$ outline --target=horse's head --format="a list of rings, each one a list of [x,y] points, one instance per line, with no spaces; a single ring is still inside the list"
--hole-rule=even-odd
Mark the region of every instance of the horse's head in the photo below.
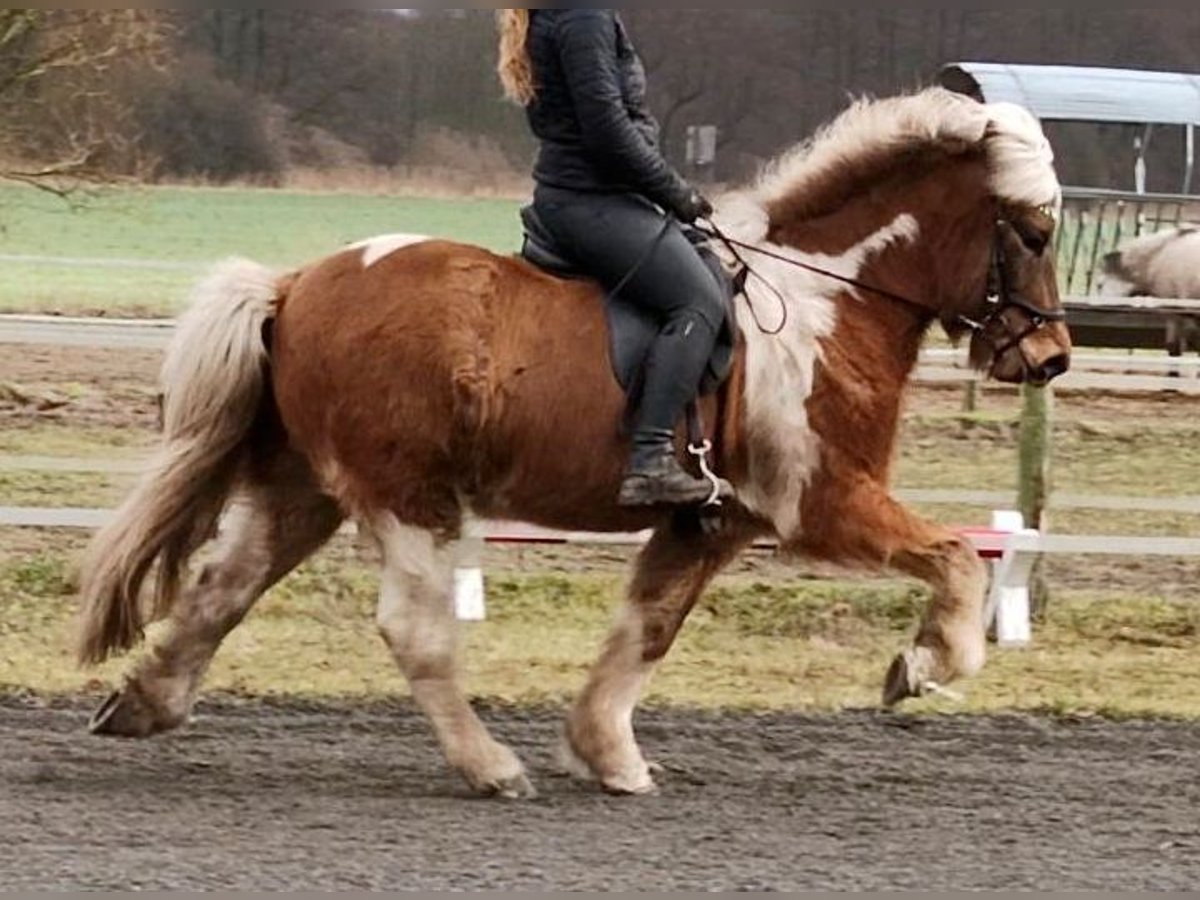
[[[1069,368],[1071,343],[1058,293],[1053,249],[1061,196],[1052,150],[1037,119],[1021,107],[1006,103],[986,104],[940,89],[931,89],[912,96],[857,103],[807,144],[775,164],[757,191],[766,216],[765,232],[773,243],[848,260],[860,256],[855,269],[861,282],[881,288],[925,322],[939,319],[953,339],[970,335],[972,362],[1001,382],[1045,384]],[[897,232],[898,222],[913,223]]]
[[[971,335],[971,363],[1001,382],[1044,385],[1069,370],[1072,345],[1058,289],[1054,248],[1062,194],[1054,171],[1052,151],[1037,120],[1024,109],[1010,104],[992,104],[974,108],[988,118],[982,137],[983,165],[974,167],[983,172],[982,198],[972,198],[968,190],[963,199],[980,212],[969,218],[978,224],[961,235],[965,266],[958,283],[965,288],[941,314],[942,320],[951,336]]]
[[[1105,256],[1096,290],[1101,296],[1119,297],[1142,296],[1174,296],[1189,297],[1196,293],[1196,260],[1200,258],[1200,225],[1184,224],[1171,229],[1140,236],[1123,244],[1116,250]]]
[[[949,329],[952,333],[966,326],[971,332],[971,357],[973,364],[1001,382],[1044,385],[1069,370],[1071,342],[1058,292],[1053,246],[1056,217],[1054,207],[1023,207],[1003,209],[996,221],[986,287],[976,311],[965,312]]]
[[[1101,296],[1108,297],[1128,297],[1135,296],[1140,292],[1134,276],[1129,270],[1122,251],[1118,250],[1109,253],[1104,257],[1099,278],[1096,285],[1096,293]]]

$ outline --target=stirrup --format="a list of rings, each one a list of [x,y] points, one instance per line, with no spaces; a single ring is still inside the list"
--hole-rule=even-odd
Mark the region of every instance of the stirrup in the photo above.
[[[723,506],[722,494],[723,482],[710,467],[709,458],[713,449],[712,441],[705,440],[699,444],[693,443],[688,444],[688,453],[697,460],[701,475],[712,487],[712,492],[709,498],[702,504],[702,508],[719,508]]]

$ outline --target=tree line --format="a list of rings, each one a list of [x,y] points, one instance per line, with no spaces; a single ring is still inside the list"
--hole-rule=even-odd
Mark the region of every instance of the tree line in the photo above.
[[[492,15],[484,10],[447,10],[400,16],[395,10],[230,9],[170,10],[2,10],[0,16],[0,157],[5,177],[36,180],[48,177],[278,181],[291,167],[413,166],[428,162],[525,172],[533,149],[519,110],[503,104],[493,71],[495,55]],[[632,9],[623,12],[649,69],[653,105],[663,123],[666,153],[682,166],[689,125],[706,124],[719,128],[718,163],[710,177],[728,181],[748,176],[766,159],[805,137],[859,94],[885,95],[931,83],[946,62],[969,60],[1095,65],[1194,71],[1200,16],[1176,10],[885,10],[749,9],[690,10]],[[1123,129],[1056,130],[1064,181],[1128,187],[1132,168],[1132,134]],[[1176,144],[1158,143],[1152,187],[1170,189],[1178,181],[1180,152]]]

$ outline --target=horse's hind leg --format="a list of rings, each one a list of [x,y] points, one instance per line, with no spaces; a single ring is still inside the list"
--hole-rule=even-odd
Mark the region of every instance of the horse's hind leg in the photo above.
[[[223,526],[212,556],[173,608],[161,638],[151,647],[128,676],[122,690],[109,699],[92,720],[92,732],[106,736],[146,737],[179,727],[189,715],[202,678],[222,641],[242,620],[262,594],[328,541],[344,518],[335,503],[318,490],[307,463],[297,455],[280,450],[254,463]]]
[[[478,793],[510,799],[529,799],[536,795],[520,761],[510,749],[496,741],[476,715],[459,685],[457,626],[453,601],[454,547],[429,531],[402,525],[391,514],[378,518],[372,528],[382,550],[383,564],[377,624],[410,686],[415,701],[430,719],[447,760]]]
[[[711,581],[752,540],[749,534],[709,536],[698,533],[683,533],[670,526],[657,533],[640,556],[626,606],[567,722],[564,763],[577,775],[598,780],[609,792],[640,795],[655,790],[651,770],[636,742],[632,721],[635,707],[656,665],[667,655],[687,617]]]

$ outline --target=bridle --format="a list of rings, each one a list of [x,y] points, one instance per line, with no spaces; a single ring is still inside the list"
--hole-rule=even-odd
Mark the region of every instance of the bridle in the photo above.
[[[957,321],[979,336],[990,340],[996,326],[1004,328],[1001,339],[993,342],[994,356],[997,360],[1053,323],[1064,323],[1068,320],[1065,310],[1050,310],[1039,306],[1013,289],[1010,279],[1003,231],[1005,227],[1014,228],[1007,219],[1001,218],[997,221],[985,301],[985,315],[977,320],[964,315],[957,316]],[[1004,314],[1011,309],[1021,310],[1027,318],[1026,328],[1020,332],[1014,329]]]
[[[1029,338],[1052,324],[1066,322],[1066,311],[1043,308],[1014,290],[1009,276],[1004,229],[1014,227],[1007,218],[1001,217],[997,221],[993,242],[991,263],[984,301],[984,314],[977,318],[962,314],[955,316],[951,322],[992,343],[995,358],[999,359]],[[746,243],[730,236],[709,219],[700,230],[725,245],[742,270],[740,280],[742,284],[751,276],[763,283],[779,298],[783,312],[782,324],[774,329],[764,329],[751,301],[751,312],[761,332],[770,335],[781,334],[787,324],[788,306],[782,293],[752,267],[745,257],[746,252],[760,255],[853,287],[868,295],[873,295],[911,308],[926,316],[936,317],[936,312],[927,305],[902,294],[874,286],[756,244]],[[1028,321],[1024,331],[1014,329],[1005,313],[1014,309],[1023,312]],[[998,329],[1003,329],[997,340],[992,340]],[[1046,207],[1043,212],[1053,217],[1053,211]]]

